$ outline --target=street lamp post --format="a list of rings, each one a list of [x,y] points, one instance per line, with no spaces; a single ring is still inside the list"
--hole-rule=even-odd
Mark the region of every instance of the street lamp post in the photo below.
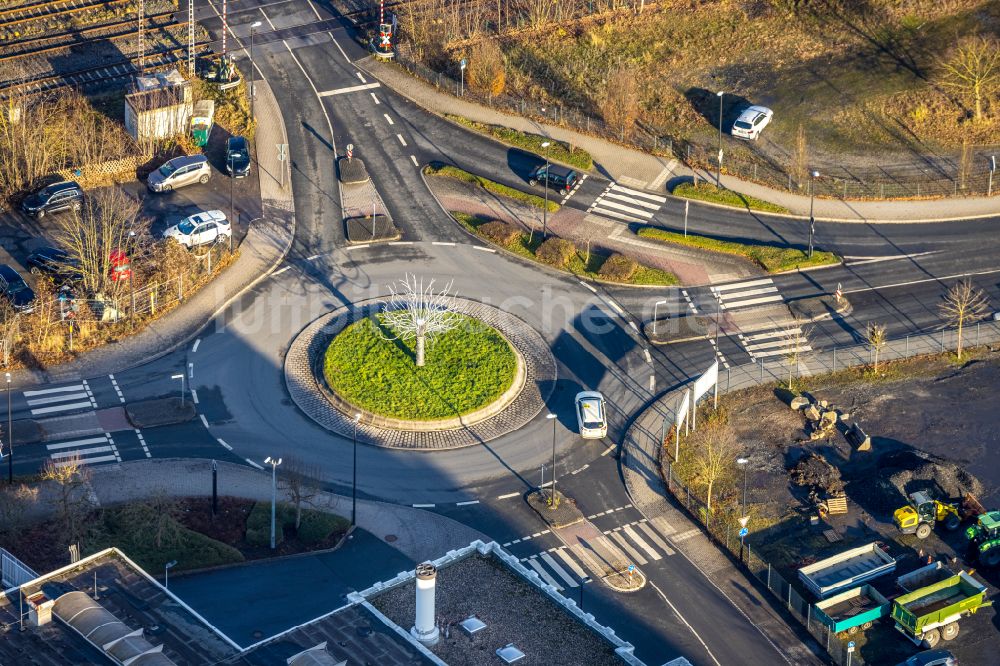
[[[8,414],[7,427],[8,449],[8,483],[13,484],[13,462],[12,464],[13,448],[12,417],[11,404],[11,373],[5,373],[6,383]]]
[[[272,466],[272,501],[271,514],[270,537],[270,547],[273,551],[276,546],[275,540],[276,506],[276,469],[282,462],[282,458],[277,458],[267,457],[264,463]]]
[[[555,447],[556,441],[556,423],[557,415],[553,413],[548,413],[546,418],[551,421],[553,426],[552,431],[552,484],[549,503],[553,510],[556,506],[556,485],[557,479],[556,474],[555,459],[556,451]]]
[[[230,180],[230,215],[229,220],[231,227],[229,237],[229,250],[231,254],[233,250],[233,235],[236,229],[232,226],[236,223],[234,208],[234,184],[235,180],[233,156],[232,151],[229,151],[227,145],[227,152]]]
[[[657,310],[659,306],[667,304],[667,300],[661,300],[654,303],[654,310],[652,331],[655,336],[657,327],[658,317]]]
[[[250,25],[250,93],[251,115],[251,119],[255,119],[254,110],[255,86],[255,75],[253,49],[255,30],[262,25],[261,21],[256,21]]]
[[[720,90],[717,94],[719,101],[718,136],[719,140],[718,157],[717,184],[718,188],[721,189],[721,169],[723,157],[722,131],[723,113],[723,103],[724,91]]]
[[[746,527],[748,520],[746,510],[747,486],[747,473],[749,460],[741,457],[736,460],[737,464],[743,467],[744,474],[742,516],[740,522],[741,527],[740,538],[740,562],[743,558],[743,550],[745,542],[745,536],[743,531]]]
[[[351,525],[352,527],[356,525],[357,473],[357,430],[361,415],[360,413],[355,413],[354,418],[353,441],[353,450],[352,465],[353,469],[352,476],[352,502]]]
[[[171,379],[179,379],[181,383],[181,390],[180,394],[181,400],[181,406],[183,407],[185,403],[185,376],[183,373],[171,375]]]
[[[808,245],[808,257],[812,259],[814,246],[815,218],[814,217],[814,203],[815,181],[820,175],[818,171],[811,171],[810,192],[809,236]]]
[[[545,178],[543,182],[545,202],[543,209],[543,242],[547,236],[547,216],[548,200],[549,178],[548,174],[549,168],[549,160],[546,152],[545,159]],[[546,149],[551,145],[548,141],[540,143],[541,148]]]
[[[169,570],[177,564],[177,560],[173,560],[164,564],[164,570],[165,578],[164,585],[165,589],[169,589]]]
[[[134,321],[135,317],[135,292],[134,287],[135,265],[135,232],[130,229],[129,234],[131,256],[129,258],[129,279],[131,303],[131,316]]]

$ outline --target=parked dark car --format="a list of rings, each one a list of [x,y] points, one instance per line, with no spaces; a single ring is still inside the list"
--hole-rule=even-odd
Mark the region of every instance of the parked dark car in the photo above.
[[[28,256],[25,263],[28,269],[32,274],[49,276],[60,286],[80,281],[82,277],[78,262],[69,256],[65,251],[58,248],[45,246],[37,249]]]
[[[529,177],[529,184],[533,186],[541,183],[558,190],[565,192],[569,192],[575,185],[577,181],[577,173],[571,169],[562,166],[551,164],[547,166],[543,164],[535,169]]]
[[[958,660],[950,651],[943,649],[934,649],[920,652],[912,656],[896,666],[958,666]]]
[[[69,209],[80,210],[85,193],[77,182],[69,181],[63,181],[46,186],[26,197],[22,203],[21,208],[26,214],[38,218],[42,218],[47,214]]]
[[[35,299],[35,294],[16,270],[6,264],[0,264],[0,292],[10,303],[15,309],[21,312],[32,312],[34,308],[33,303]]]
[[[231,136],[227,141],[226,168],[229,174],[234,178],[244,178],[250,174],[251,160],[248,145],[246,138],[239,136]]]

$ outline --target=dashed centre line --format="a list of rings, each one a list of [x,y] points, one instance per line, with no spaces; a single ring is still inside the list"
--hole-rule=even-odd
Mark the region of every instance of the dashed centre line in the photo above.
[[[394,121],[392,119],[389,115],[390,114],[384,113],[384,117],[389,124],[389,126],[394,125]]]

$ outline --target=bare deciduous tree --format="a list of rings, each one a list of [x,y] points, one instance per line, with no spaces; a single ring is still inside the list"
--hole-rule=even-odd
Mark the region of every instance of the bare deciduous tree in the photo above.
[[[866,328],[866,339],[873,353],[873,372],[878,373],[879,359],[881,351],[885,346],[887,342],[886,326],[871,321]]]
[[[693,483],[705,487],[707,496],[707,511],[711,514],[714,491],[717,484],[733,471],[739,448],[735,432],[726,419],[716,418],[711,420],[689,438],[688,446],[692,449],[691,463],[693,471]]]
[[[471,88],[494,96],[502,94],[506,84],[506,65],[503,53],[496,40],[483,40],[474,46],[470,54],[466,73]]]
[[[302,511],[305,506],[314,506],[315,499],[321,492],[319,479],[321,474],[319,469],[309,465],[298,459],[291,458],[285,461],[284,472],[279,482],[295,510],[295,529],[298,530],[301,524]]]
[[[950,58],[941,65],[943,76],[941,82],[943,86],[952,90],[962,97],[972,102],[975,120],[982,120],[984,102],[990,99],[1000,86],[1000,46],[995,39],[974,36],[960,40]]]
[[[425,365],[425,348],[427,339],[452,329],[457,325],[458,317],[452,308],[451,281],[440,291],[435,292],[433,279],[425,286],[423,278],[418,278],[414,275],[407,275],[395,285],[389,285],[390,295],[381,315],[383,322],[391,328],[397,339],[406,341],[415,340],[416,366],[421,367]]]
[[[14,346],[18,338],[20,332],[21,316],[8,302],[5,301],[0,304],[0,355],[2,355],[3,366],[8,368],[11,362]]]
[[[625,66],[620,66],[611,72],[608,78],[606,90],[600,106],[602,117],[609,126],[616,131],[621,131],[624,136],[630,135],[639,113],[639,96],[635,72]]]
[[[19,484],[12,486],[4,486],[0,491],[0,534],[8,543],[15,543],[21,531],[27,523],[28,514],[33,505],[37,503],[39,492],[38,487],[31,487],[24,484]]]
[[[90,505],[86,490],[90,480],[90,471],[77,455],[56,461],[50,460],[46,461],[41,476],[42,480],[50,483],[54,488],[52,501],[56,506],[59,519],[64,529],[64,535],[71,543],[80,537],[80,520]]]
[[[801,354],[808,350],[810,330],[801,319],[795,318],[792,325],[784,331],[783,340],[785,344],[784,353],[788,366],[789,377],[788,382],[788,391],[794,391],[794,377],[798,369]]]
[[[953,285],[946,294],[944,300],[939,306],[939,311],[946,324],[956,328],[957,336],[957,345],[956,352],[958,359],[962,359],[963,347],[963,332],[966,325],[984,317],[988,310],[988,300],[983,290],[974,287],[971,279],[967,277]]]

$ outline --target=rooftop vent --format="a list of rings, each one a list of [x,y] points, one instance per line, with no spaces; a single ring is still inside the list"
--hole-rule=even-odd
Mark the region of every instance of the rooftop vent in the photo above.
[[[435,587],[437,571],[435,566],[429,562],[419,564],[416,568],[416,578],[415,623],[410,633],[423,644],[428,646],[436,644],[439,639],[439,630],[435,622]]]
[[[526,655],[511,643],[504,647],[496,650],[496,654],[507,664],[511,664],[523,659]]]
[[[486,628],[488,626],[481,620],[475,616],[471,616],[459,623],[460,627],[470,636]]]

